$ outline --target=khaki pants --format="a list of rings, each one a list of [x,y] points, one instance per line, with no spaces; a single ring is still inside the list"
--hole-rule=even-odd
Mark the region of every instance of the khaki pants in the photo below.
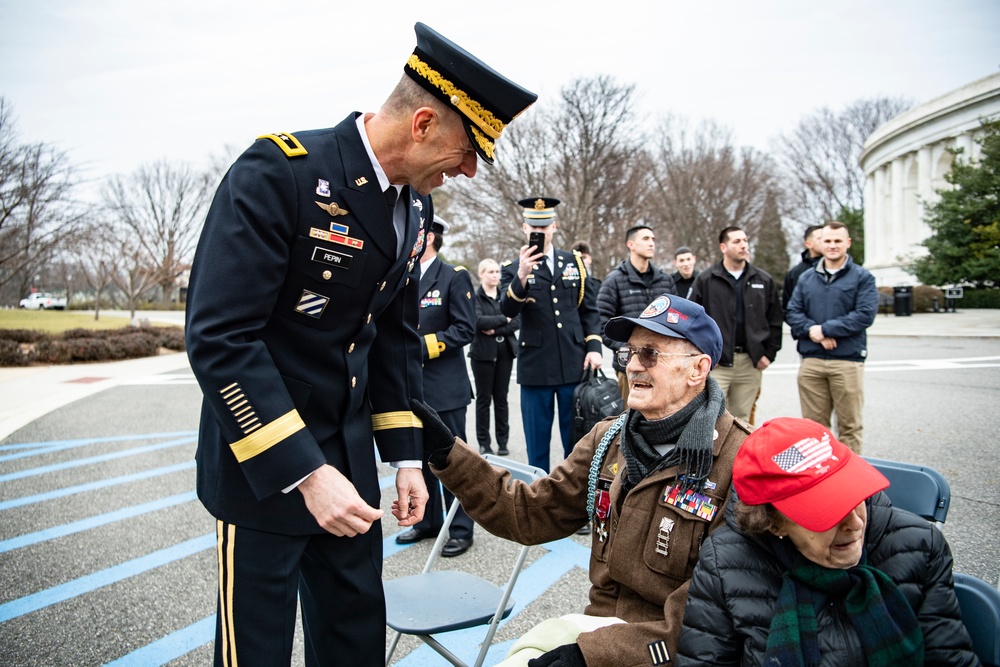
[[[734,365],[730,367],[717,366],[711,372],[711,376],[718,382],[723,393],[726,397],[728,411],[736,417],[745,421],[749,422],[752,409],[761,386],[762,372],[757,370],[749,354],[745,353],[736,353],[734,357]]]
[[[863,378],[864,362],[803,358],[798,375],[798,384],[802,416],[830,428],[832,412],[836,412],[838,439],[856,453],[861,455],[863,426],[862,422],[864,397]]]

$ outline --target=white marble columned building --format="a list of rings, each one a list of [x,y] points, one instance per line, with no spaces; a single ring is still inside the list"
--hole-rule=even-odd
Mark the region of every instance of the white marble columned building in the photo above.
[[[865,267],[872,272],[880,286],[917,285],[916,278],[903,269],[915,258],[927,252],[921,244],[931,233],[924,221],[924,203],[937,200],[936,190],[949,187],[943,178],[952,166],[953,156],[948,149],[963,148],[962,159],[978,159],[981,147],[974,140],[983,118],[1000,118],[1000,72],[983,78],[905,112],[877,129],[866,141],[860,157],[860,165],[866,176],[864,213],[865,229]]]

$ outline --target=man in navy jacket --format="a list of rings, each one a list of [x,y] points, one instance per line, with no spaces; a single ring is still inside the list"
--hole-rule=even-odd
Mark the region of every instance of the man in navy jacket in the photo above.
[[[848,253],[851,241],[847,227],[839,222],[830,222],[822,229],[821,246],[823,257],[813,269],[805,271],[796,284],[786,312],[786,320],[797,343],[797,349],[803,357],[798,376],[798,383],[802,416],[830,428],[832,412],[836,411],[839,440],[860,455],[862,446],[863,380],[864,362],[867,357],[867,341],[866,330],[874,321],[878,308],[878,294],[874,278],[868,271],[855,263]]]

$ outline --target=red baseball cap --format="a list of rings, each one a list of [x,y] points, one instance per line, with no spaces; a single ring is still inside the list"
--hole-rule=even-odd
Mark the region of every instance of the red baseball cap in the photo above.
[[[733,466],[733,482],[740,500],[748,505],[771,504],[788,518],[810,531],[824,532],[834,527],[861,502],[889,486],[889,481],[863,458],[838,441],[827,428],[811,420],[798,418],[783,417],[769,420],[747,437],[736,455]]]

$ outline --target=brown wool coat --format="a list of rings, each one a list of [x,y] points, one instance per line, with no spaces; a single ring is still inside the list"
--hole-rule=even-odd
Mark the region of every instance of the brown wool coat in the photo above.
[[[664,490],[675,482],[676,467],[653,473],[626,495],[622,493],[622,472],[625,466],[617,434],[609,445],[598,478],[611,481],[611,512],[603,527],[608,535],[602,540],[592,533],[588,615],[620,618],[626,622],[579,635],[578,642],[588,666],[642,667],[667,664],[663,657],[675,655],[690,578],[698,558],[698,551],[705,535],[724,523],[723,506],[730,493],[732,463],[738,448],[752,428],[727,412],[717,421],[713,452],[715,460],[708,480],[717,486],[705,492],[719,508],[711,522],[663,502]],[[548,476],[529,485],[509,480],[507,472],[493,467],[459,439],[449,456],[447,468],[432,470],[459,499],[467,513],[490,533],[524,544],[541,544],[571,535],[587,521],[588,474],[597,446],[615,419],[601,421]],[[665,556],[657,551],[663,518],[673,520]],[[595,531],[602,523],[595,518]]]

